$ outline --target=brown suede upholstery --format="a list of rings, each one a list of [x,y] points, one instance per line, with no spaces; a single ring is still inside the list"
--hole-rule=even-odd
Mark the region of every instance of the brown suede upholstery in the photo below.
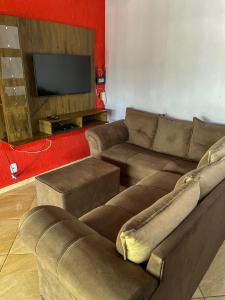
[[[151,113],[134,109],[130,108],[127,108],[126,113],[125,123],[128,129],[129,133],[129,142],[132,144],[145,148],[150,149],[152,146],[153,140],[156,132],[158,120],[158,115],[156,114]]]
[[[193,161],[182,159],[174,157],[172,157],[170,162],[163,168],[163,171],[173,172],[174,173],[182,175],[196,168],[197,167],[197,163]]]
[[[150,206],[156,201],[160,198],[165,195],[169,192],[173,190],[177,181],[180,177],[180,175],[175,174],[167,172],[162,172],[158,171],[158,173],[154,175],[151,175],[142,180],[135,185],[123,191],[107,202],[105,206],[101,206],[95,209],[81,217],[80,220],[96,231],[100,234],[114,242],[115,242],[120,229],[125,222],[138,213]]]
[[[106,125],[99,126],[85,132],[86,138],[89,143],[91,155],[95,155],[102,151],[111,147],[116,144],[122,143],[128,140],[129,135],[128,132],[126,125],[125,125],[123,120],[119,120],[121,121],[116,121]]]
[[[144,262],[149,259],[152,252],[173,230],[179,226],[182,222],[193,210],[196,207],[199,200],[200,190],[199,184],[196,180],[183,185],[162,197],[153,204],[131,218],[122,226],[116,240],[116,246],[118,251],[124,258],[139,264]]]
[[[60,208],[47,206],[40,206],[33,209],[24,217],[20,223],[20,230],[25,242],[37,256],[42,265],[41,272],[47,272],[50,276],[46,276],[55,289],[59,286],[61,295],[63,286],[66,291],[62,300],[70,300],[71,294],[73,299],[81,299],[81,300],[94,299],[103,300],[108,299],[129,300],[149,299],[157,287],[158,281],[138,265],[123,262],[115,250],[114,244],[100,235],[80,221],[73,217],[68,213]],[[51,288],[42,288],[43,296],[46,300],[53,299],[51,293]],[[37,233],[35,228],[38,224],[39,231]]]
[[[147,176],[156,173],[160,170],[168,171],[182,175],[196,167],[197,163],[173,156],[155,152],[150,150],[147,150],[137,146],[127,143],[122,143],[114,146],[100,153],[98,156],[100,159],[111,163],[120,167],[121,173],[121,181],[126,176],[134,179],[134,183],[133,181],[132,184],[137,182]]]
[[[199,161],[208,149],[216,142],[225,135],[225,125],[216,124],[208,123],[202,121],[195,117],[193,121],[194,125],[193,132],[190,144],[188,155],[189,158],[196,161]]]
[[[171,192],[174,188],[177,182],[181,176],[182,175],[174,173],[163,171],[158,171],[156,174],[147,176],[136,184],[139,185],[146,187],[144,188],[150,192],[152,188],[157,188],[163,190],[167,193]]]
[[[107,204],[112,206],[119,207],[124,209],[128,212],[132,214],[132,216],[140,212],[154,203],[154,202],[167,193],[164,189],[156,187],[149,187],[149,189],[146,188],[146,186],[138,185],[139,184],[132,186],[128,189],[127,189],[120,193],[109,201]],[[117,230],[116,235],[119,234]],[[111,228],[108,229],[111,230]]]
[[[221,181],[225,176],[223,165],[210,172],[208,167],[198,182],[199,173],[189,184],[198,185],[198,189],[204,197],[195,208],[194,195],[191,189],[188,194],[179,196],[180,191],[173,190],[178,181],[182,183],[181,176],[196,168],[197,163],[177,156],[183,156],[187,145],[189,125],[185,122],[178,128],[170,124],[173,132],[171,139],[175,137],[174,146],[170,139],[170,133],[166,134],[166,149],[160,151],[176,155],[163,154],[149,149],[154,137],[154,122],[149,122],[145,114],[142,128],[136,123],[133,132],[121,121],[91,129],[86,133],[92,154],[96,156],[95,163],[86,169],[78,168],[81,178],[76,179],[71,169],[61,181],[57,178],[56,191],[62,191],[67,196],[76,191],[70,199],[73,204],[73,214],[81,215],[85,210],[89,212],[81,216],[79,220],[60,208],[48,206],[40,206],[29,211],[21,221],[20,230],[24,240],[38,258],[39,274],[41,294],[45,300],[106,300],[190,300],[215,255],[225,238],[224,198],[225,180]],[[158,215],[162,217],[157,226],[154,227],[154,237],[158,230],[163,241],[156,241],[142,261],[150,256],[149,261],[141,264],[135,264],[124,260],[116,251],[116,240],[121,228],[125,223],[146,211],[152,213],[153,218]],[[201,124],[193,134],[189,159],[199,160],[200,152],[220,134],[206,129],[210,127]],[[118,177],[109,175],[108,170],[114,170],[112,165],[104,168],[104,160],[120,168],[121,180],[129,185],[137,184],[107,199],[100,194],[107,195],[113,185],[117,186]],[[88,189],[78,201],[74,201],[77,191],[72,187]],[[171,208],[179,201],[179,206],[169,212],[170,218],[162,216],[167,206]],[[152,227],[141,236],[140,245],[143,241],[149,246],[146,237],[152,231]],[[128,131],[135,134],[129,140],[142,146],[128,143]],[[166,225],[169,218],[171,223],[166,232],[161,229]],[[131,117],[127,124],[130,129],[133,125]],[[132,254],[132,239],[129,239],[129,245]],[[163,127],[164,135],[168,128],[164,123]],[[188,214],[183,214],[184,207],[188,208]],[[195,141],[199,135],[200,147]],[[104,175],[97,173],[102,167]],[[42,199],[47,195],[43,188]],[[180,141],[185,142],[185,147],[181,147]],[[151,123],[153,127],[146,131]],[[58,204],[55,197],[53,204]],[[45,182],[51,183],[52,178]],[[100,191],[95,193],[95,188]],[[88,187],[84,184],[88,181]]]
[[[55,205],[64,208],[75,216],[79,217],[87,212],[100,205],[105,203],[119,192],[120,182],[120,172],[119,168],[103,161],[100,161],[94,158],[89,158],[82,161],[54,171],[41,175],[36,178],[37,200],[38,205],[47,205],[45,204]]]
[[[184,221],[181,225],[174,230],[169,237],[162,242],[152,253],[161,261],[161,266],[163,270],[163,275],[159,287],[154,294],[151,300],[190,300],[195,291],[215,256],[219,248],[224,241],[225,237],[225,220],[224,216],[225,206],[224,196],[225,184],[225,180],[217,186],[197,207]]]
[[[62,209],[55,207],[37,207],[28,212],[21,221],[20,230],[24,241],[38,257],[41,292],[45,300],[69,300],[104,299],[117,300],[129,299],[174,300],[190,300],[198,285],[213,259],[218,249],[225,239],[225,220],[224,216],[225,206],[224,196],[225,180],[212,191],[184,221],[152,252],[154,259],[150,258],[147,268],[150,273],[162,269],[161,278],[157,279],[144,271],[141,266],[124,261],[115,251],[115,245],[75,218]],[[56,259],[59,254],[60,259]]]
[[[197,167],[199,168],[203,166],[210,165],[210,164],[219,160],[225,157],[225,136],[224,136],[209,148],[209,149],[204,155],[199,162]]]
[[[81,221],[86,224],[91,228],[93,229],[101,235],[105,237],[115,243],[118,233],[121,227],[127,220],[131,218],[134,214],[128,211],[121,207],[119,207],[108,205],[104,205],[106,206],[101,206],[95,209],[81,217],[80,220]]]
[[[185,158],[187,155],[193,126],[192,122],[174,119],[172,119],[165,117],[159,117],[157,130],[153,145],[153,150],[175,156]]]

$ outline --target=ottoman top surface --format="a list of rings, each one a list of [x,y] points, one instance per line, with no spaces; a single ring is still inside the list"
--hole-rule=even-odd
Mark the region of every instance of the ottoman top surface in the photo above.
[[[41,182],[49,186],[57,191],[61,193],[65,193],[82,186],[87,185],[91,182],[98,180],[98,178],[109,175],[115,172],[119,172],[120,170],[119,168],[107,162],[94,158],[88,158],[81,161],[70,165],[47,173],[36,177],[36,180]]]

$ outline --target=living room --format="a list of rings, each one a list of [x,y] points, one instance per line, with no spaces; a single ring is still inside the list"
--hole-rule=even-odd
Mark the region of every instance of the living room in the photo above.
[[[42,0],[0,0],[1,99],[0,104],[0,234],[0,299],[42,299],[46,300],[69,299],[150,299],[154,300],[225,299],[225,220],[224,216],[225,166],[224,71],[222,67],[225,56],[224,20],[225,6],[224,1],[198,0],[123,0],[66,0],[62,1]]]

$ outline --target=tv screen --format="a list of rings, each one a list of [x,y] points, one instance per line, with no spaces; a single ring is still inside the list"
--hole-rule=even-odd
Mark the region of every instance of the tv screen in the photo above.
[[[78,55],[50,54],[33,54],[33,59],[37,91],[38,96],[65,95],[70,94],[74,94],[87,93],[91,91],[91,57],[89,56]]]

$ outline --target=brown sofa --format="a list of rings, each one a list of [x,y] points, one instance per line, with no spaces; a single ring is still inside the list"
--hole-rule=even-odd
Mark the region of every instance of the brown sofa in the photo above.
[[[177,120],[150,113],[128,109],[125,121],[120,121],[88,130],[87,135],[92,155],[116,165],[121,168],[121,183],[129,187],[105,204],[82,216],[79,220],[64,210],[53,206],[38,206],[26,214],[20,224],[20,229],[25,242],[37,256],[38,260],[41,295],[45,300],[70,299],[88,299],[118,299],[189,300],[192,296],[225,238],[225,220],[224,216],[225,206],[224,196],[225,184],[225,145],[224,140],[225,126],[205,123],[195,118],[193,122]]]

